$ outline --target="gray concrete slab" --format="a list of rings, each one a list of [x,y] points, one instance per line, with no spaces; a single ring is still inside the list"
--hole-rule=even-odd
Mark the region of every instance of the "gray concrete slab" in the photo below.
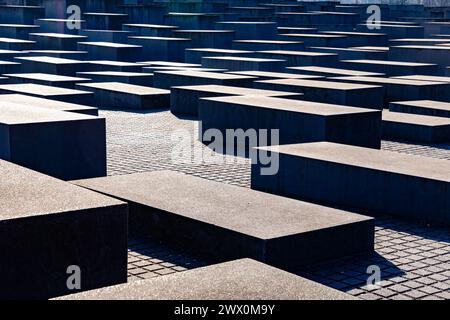
[[[304,66],[302,67],[288,67],[287,70],[294,73],[305,75],[309,75],[325,77],[338,76],[384,76],[384,73],[362,71],[346,69],[315,66]]]
[[[202,57],[225,56],[234,56],[249,57],[253,56],[254,52],[255,51],[237,50],[226,49],[206,48],[189,48],[185,50],[185,61],[189,63],[196,64],[201,64]]]
[[[102,82],[98,83],[86,83],[77,85],[78,88],[88,90],[94,93],[95,106],[99,108],[116,109],[151,109],[170,108],[170,92],[171,91],[144,86],[140,86],[116,82]]]
[[[226,73],[229,73],[239,75],[249,76],[256,77],[260,80],[264,80],[285,79],[318,79],[323,78],[320,76],[299,74],[284,72],[275,72],[259,71],[255,71],[251,70],[253,71],[230,71]]]
[[[335,66],[338,62],[338,55],[333,53],[325,53],[306,51],[299,51],[277,50],[272,50],[270,51],[260,51],[256,53],[257,57],[286,60],[288,66],[309,66],[313,65],[324,66]]]
[[[0,235],[0,255],[2,262],[0,266],[0,279],[2,283],[0,294],[1,299],[44,299],[74,292],[67,288],[68,266],[76,265],[80,267],[82,274],[82,290],[88,290],[126,282],[127,276],[127,208],[125,203],[44,175],[5,161],[0,160],[0,187],[2,198],[0,205],[1,230]]]
[[[389,111],[417,114],[427,115],[439,117],[445,117],[450,118],[450,103],[443,102],[430,100],[416,100],[412,101],[401,101],[391,102],[389,105]]]
[[[232,96],[258,96],[279,97],[283,97],[289,99],[301,99],[303,95],[298,93],[265,90],[249,88],[215,85],[201,85],[199,86],[191,86],[171,87],[171,96],[170,98],[171,112],[175,114],[184,115],[198,116],[198,111],[199,99],[209,97]]]
[[[77,71],[85,71],[90,67],[89,63],[82,61],[71,59],[43,56],[36,56],[32,57],[19,57],[15,59],[22,64],[22,72],[31,73],[41,73],[62,75],[71,76],[75,76]]]
[[[396,140],[426,143],[445,143],[450,142],[450,119],[425,115],[412,114],[399,112],[392,112],[385,109],[382,116],[382,138],[386,140]]]
[[[55,177],[65,180],[104,176],[106,175],[106,142],[105,119],[71,112],[65,112],[21,104],[2,102],[0,117],[0,125],[1,139],[0,158]]]
[[[430,75],[434,75],[438,74],[438,64],[400,61],[377,60],[342,60],[341,63],[343,68],[360,70],[364,71],[375,72],[379,72],[381,67],[384,73],[389,76],[397,76],[419,74]]]
[[[174,274],[159,278],[141,281],[59,298],[57,300],[111,300],[115,299],[126,300],[251,300],[276,300],[280,299],[291,300],[352,300],[351,296],[311,281],[249,259],[242,259],[184,272],[179,274]]]
[[[303,79],[278,79],[272,80],[255,81],[254,86],[256,88],[271,90],[281,90],[291,92],[296,92],[303,93],[305,100],[349,106],[368,108],[381,110],[383,105],[383,89],[381,86],[339,82],[335,81],[326,81]]]
[[[11,104],[16,104],[36,107],[59,111],[64,111],[77,113],[94,116],[98,116],[98,109],[93,107],[53,100],[40,98],[19,94],[2,94],[0,97],[0,109],[2,103]]]
[[[38,73],[16,73],[14,74],[4,74],[10,79],[10,83],[30,83],[51,86],[61,87],[69,89],[74,89],[76,83],[81,83],[90,81],[90,79],[86,78],[66,76],[52,74]]]
[[[77,76],[89,78],[93,82],[119,82],[131,84],[135,85],[148,86],[153,86],[153,73],[135,72],[113,71],[94,71],[92,72],[77,72]]]
[[[180,70],[178,71],[158,71],[154,72],[154,86],[158,88],[167,89],[173,86],[202,85],[208,85],[210,84],[245,87],[253,87],[253,81],[258,79],[255,77],[243,76],[214,72],[204,72],[192,70]]]
[[[276,196],[170,171],[151,172],[78,181],[74,181],[77,185],[124,200],[129,203],[129,219],[130,233],[160,237],[177,245],[224,260],[246,257],[252,258],[281,268],[288,269],[353,253],[372,251],[374,227],[372,218]]]
[[[226,129],[257,130],[268,130],[279,129],[279,144],[319,141],[330,141],[374,148],[380,148],[380,136],[381,112],[377,110],[366,109],[313,102],[260,96],[232,96],[234,97],[201,98],[199,106],[199,118],[203,123],[199,129],[201,136],[210,129],[219,130],[223,136],[227,138]],[[234,144],[239,148],[248,147],[253,147],[257,145],[270,145],[270,141],[256,138],[256,141],[230,141],[224,138],[224,148]]]
[[[287,61],[282,59],[256,58],[233,56],[218,56],[210,57],[206,56],[202,58],[202,66],[206,68],[225,69],[232,71],[249,71],[254,70],[259,71],[263,71],[280,72],[284,70],[287,65]]]
[[[449,93],[449,84],[442,82],[423,81],[404,79],[380,77],[363,77],[357,76],[351,77],[333,77],[329,80],[338,81],[379,85],[384,87],[384,106],[387,107],[390,102],[412,100],[438,99],[444,101],[449,101],[448,91]]]
[[[142,46],[138,45],[118,43],[108,42],[96,42],[78,42],[78,50],[87,51],[89,59],[94,60],[106,60],[127,61],[131,62],[138,61],[142,60],[143,50]]]
[[[84,105],[91,106],[92,102],[93,94],[92,92],[70,89],[56,87],[37,84],[29,83],[23,83],[21,84],[6,84],[0,85],[0,93],[10,93],[8,94],[15,93],[22,94],[37,97],[55,100],[70,103],[80,104]]]
[[[450,224],[449,197],[450,163],[445,160],[427,158],[425,162],[423,157],[395,152],[365,148],[325,142],[278,146],[277,150],[273,147],[264,147],[260,149],[279,153],[280,170],[275,176],[259,175],[260,164],[252,165],[252,188],[254,189],[325,204],[331,204],[351,209],[357,212],[363,212],[373,214],[390,215],[436,223]]]

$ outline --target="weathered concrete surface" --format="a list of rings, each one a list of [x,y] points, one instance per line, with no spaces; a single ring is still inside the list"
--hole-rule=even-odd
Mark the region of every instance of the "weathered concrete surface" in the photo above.
[[[211,85],[205,85],[201,86],[194,86],[172,87],[171,89],[170,104],[171,112],[175,114],[198,116],[198,111],[199,99],[208,97],[231,96],[257,96],[280,97],[291,99],[301,99],[304,95],[297,93],[279,91],[275,91],[247,88],[229,86]]]
[[[78,84],[77,87],[94,92],[95,106],[99,108],[128,109],[148,109],[169,108],[170,104],[170,91],[144,86],[140,86],[116,82],[102,82],[98,83],[94,83]]]
[[[81,104],[89,106],[92,104],[93,93],[91,92],[79,90],[62,88],[44,85],[28,83],[24,83],[20,84],[8,84],[0,85],[0,94],[11,93],[15,93],[27,95],[35,97],[45,98],[64,102],[68,103]]]
[[[352,83],[346,83],[334,81],[308,80],[298,79],[278,79],[272,80],[255,81],[254,86],[257,88],[271,90],[281,90],[291,92],[296,92],[303,93],[305,100],[334,104],[375,109],[381,110],[383,105],[383,89],[381,86]]]
[[[258,130],[265,129],[270,130],[279,129],[279,144],[310,142],[315,141],[329,141],[373,148],[380,148],[381,111],[306,101],[257,96],[234,96],[232,97],[204,98],[200,99],[199,110],[199,120],[203,122],[198,132],[202,135],[210,129],[219,130],[225,138],[227,129]],[[255,145],[270,145],[271,141],[258,140]],[[224,139],[224,148],[236,142]],[[243,140],[237,142],[238,147],[242,147]],[[255,142],[250,141],[250,147],[254,147]]]
[[[373,214],[389,214],[406,218],[438,223],[450,224],[449,191],[450,178],[447,173],[450,172],[450,165],[449,161],[430,158],[423,162],[423,157],[403,154],[395,152],[376,150],[326,142],[313,143],[280,146],[275,152],[274,147],[264,147],[260,149],[279,153],[280,159],[280,171],[274,176],[264,176],[259,174],[260,164],[252,165],[252,188],[259,190],[320,203],[337,205],[361,212]]]
[[[3,103],[10,104],[15,104],[35,107],[39,108],[43,108],[58,111],[62,111],[73,112],[88,115],[94,116],[98,116],[98,109],[93,107],[88,106],[84,106],[80,104],[73,104],[60,101],[53,100],[40,98],[19,94],[4,94],[0,96],[0,111]]]
[[[89,290],[125,282],[127,278],[127,207],[124,203],[4,161],[0,159],[0,191],[1,195],[0,210],[0,261],[0,298],[5,299],[43,299],[71,293],[67,286],[68,266],[77,265],[81,268],[82,275],[81,290]]]
[[[0,158],[64,180],[106,176],[106,142],[105,119],[76,113],[59,111],[21,104],[15,104],[3,102],[1,106],[0,121],[0,140],[4,143],[0,144]]]
[[[249,259],[240,259],[177,274],[112,287],[58,298],[60,300],[162,300],[352,300],[353,298],[346,294],[311,281]]]
[[[373,250],[373,238],[374,226],[371,218],[259,192],[170,171],[151,172],[78,181],[73,182],[78,185],[127,201],[130,207],[130,230],[131,234],[151,235],[198,252],[202,252],[220,259],[230,259],[248,257],[286,269],[290,269],[316,262],[353,253]]]
[[[385,110],[387,111],[383,111],[382,120],[382,138],[388,140],[398,140],[429,143],[443,143],[450,142],[450,119],[425,115],[411,114],[399,112],[393,112]]]
[[[413,101],[403,101],[393,102],[389,104],[389,111],[417,114],[427,115],[439,117],[445,117],[450,118],[450,103],[428,100],[417,100]]]
[[[168,89],[173,86],[207,85],[213,84],[218,85],[252,87],[253,85],[253,81],[258,79],[254,77],[244,76],[214,72],[204,72],[192,70],[183,70],[181,71],[158,71],[154,73],[154,86],[157,88]]]

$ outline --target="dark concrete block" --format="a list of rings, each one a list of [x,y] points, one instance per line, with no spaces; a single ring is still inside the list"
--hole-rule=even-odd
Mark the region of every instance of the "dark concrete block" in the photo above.
[[[275,300],[279,299],[294,300],[350,300],[355,298],[349,295],[311,281],[249,259],[242,259],[215,265],[144,281],[131,283],[58,298],[62,300],[89,300],[93,299],[104,300],[118,299],[123,300],[220,300]]]
[[[170,108],[170,91],[150,87],[133,85],[124,83],[114,82],[102,82],[100,83],[92,83],[78,84],[77,88],[88,90],[94,93],[95,106],[99,108],[126,109],[149,109]]]
[[[291,92],[296,92],[303,93],[305,100],[349,106],[368,108],[381,110],[383,105],[383,88],[379,86],[329,81],[302,79],[278,79],[274,80],[255,81],[254,86],[257,88],[269,90],[281,90]]]
[[[2,102],[0,117],[1,141],[5,141],[0,147],[0,158],[49,175],[65,180],[104,176],[106,175],[106,144],[105,119],[71,112],[65,112],[42,108],[37,108],[31,105]]]
[[[91,79],[66,76],[57,75],[53,74],[35,73],[17,73],[15,74],[5,74],[10,79],[10,83],[29,83],[50,86],[60,87],[70,89],[74,89],[76,83],[81,83],[89,81]]]
[[[253,87],[253,81],[258,79],[254,77],[242,76],[213,72],[205,72],[190,70],[183,70],[181,71],[158,71],[154,73],[154,86],[157,88],[168,89],[173,86],[202,85],[207,85],[212,84],[219,85],[247,87]]]
[[[60,101],[70,103],[80,104],[84,105],[91,106],[93,97],[93,93],[85,91],[55,87],[43,85],[28,83],[24,83],[22,84],[8,84],[0,85],[0,94],[11,93],[15,93]]]
[[[391,102],[389,105],[389,110],[395,112],[402,112],[406,113],[426,115],[438,117],[443,117],[450,118],[450,103],[428,100],[417,100],[413,101],[405,101]]]
[[[202,57],[202,66],[206,68],[226,69],[232,71],[265,71],[280,72],[284,70],[287,65],[286,60],[279,59],[257,58],[244,57],[218,56],[213,57]]]
[[[222,22],[218,22],[216,25],[218,29],[227,30],[235,30],[235,40],[275,40],[277,33],[277,24],[274,22],[245,21],[224,21]]]
[[[125,203],[107,197],[4,161],[0,159],[0,187],[2,198],[0,205],[0,257],[2,262],[0,266],[0,299],[44,299],[77,292],[67,288],[68,266],[79,265],[81,272],[81,290],[90,290],[127,282],[127,207]]]
[[[436,117],[425,115],[410,114],[398,112],[383,111],[382,132],[382,137],[386,140],[399,140],[423,143],[443,143],[450,142],[450,119],[446,119],[441,117]]]
[[[175,114],[198,116],[198,109],[199,99],[208,97],[231,96],[243,96],[247,95],[256,96],[282,97],[290,99],[301,99],[303,95],[302,94],[278,91],[273,91],[239,87],[215,85],[204,85],[202,86],[193,86],[171,87],[171,96],[170,100],[171,108],[171,112]]]
[[[399,61],[371,60],[342,60],[341,62],[343,68],[352,69],[371,72],[378,72],[382,68],[383,72],[388,76],[393,76],[412,75],[417,74],[430,75],[434,75],[438,74],[438,67],[436,64],[422,63]]]
[[[78,42],[78,49],[82,51],[87,51],[89,59],[94,60],[111,60],[131,62],[140,61],[143,55],[143,50],[142,46],[136,45],[116,43],[106,42]]]
[[[286,269],[290,269],[348,254],[373,250],[373,240],[374,226],[373,219],[347,212],[276,196],[170,171],[158,171],[121,176],[75,181],[77,185],[122,199],[129,203],[130,227],[131,234],[150,235],[163,238],[171,243],[224,260],[247,257]]]
[[[153,86],[153,73],[126,72],[120,71],[98,71],[96,72],[81,72],[77,73],[78,76],[90,78],[94,82],[118,82],[136,85],[147,86]]]
[[[315,143],[279,146],[277,152],[273,146],[261,149],[279,153],[280,170],[276,175],[270,176],[259,175],[261,164],[252,165],[252,188],[254,189],[305,200],[334,205],[371,214],[391,215],[437,223],[450,224],[450,210],[448,200],[450,196],[449,179],[450,163],[446,160],[427,158],[425,162],[423,157],[399,153],[324,142]]]
[[[449,94],[449,84],[444,82],[420,81],[414,80],[393,78],[377,77],[371,77],[352,76],[348,77],[332,77],[331,80],[355,83],[362,83],[374,85],[381,85],[384,89],[384,106],[387,107],[390,102],[410,100],[414,100],[437,99],[446,101],[450,101]]]
[[[187,38],[163,37],[152,37],[143,36],[139,37],[129,37],[129,43],[143,47],[142,48],[142,57],[146,57],[157,60],[171,61],[184,62],[184,50],[191,46],[191,40]]]
[[[226,49],[204,48],[191,48],[185,50],[185,61],[188,63],[197,64],[201,64],[202,60],[202,57],[229,56],[250,57],[254,55],[253,51],[234,50]]]
[[[304,66],[302,67],[287,67],[288,71],[291,72],[303,75],[308,75],[324,77],[343,76],[365,76],[363,77],[372,76],[384,76],[384,73],[369,72],[354,70],[345,69],[314,66]]]
[[[1,103],[22,105],[53,110],[60,111],[72,112],[82,114],[93,116],[98,116],[98,109],[93,107],[76,104],[69,103],[53,100],[40,98],[19,94],[2,94],[0,97],[0,107]]]
[[[87,37],[85,36],[75,35],[60,33],[30,33],[29,38],[31,41],[35,41],[36,43],[35,49],[52,50],[58,50],[73,51],[77,50],[78,42],[86,41]]]
[[[75,76],[77,71],[86,71],[90,68],[90,64],[87,62],[77,60],[60,58],[44,56],[36,56],[32,57],[20,57],[15,59],[21,63],[22,72],[31,73],[41,73],[61,75],[70,76]]]
[[[336,66],[338,63],[338,55],[333,53],[325,53],[305,51],[282,51],[279,50],[275,51],[263,51],[257,52],[256,56],[261,58],[282,59],[287,61],[287,66],[312,66],[310,65],[319,66]]]
[[[380,148],[381,113],[380,111],[312,102],[259,96],[236,96],[232,97],[204,98],[199,101],[199,118],[202,122],[199,134],[203,135],[208,129],[220,130],[225,138],[227,129],[259,130],[264,129],[279,129],[279,144],[310,142],[315,141],[330,141],[374,148]],[[224,142],[224,148],[233,144],[240,148],[248,146],[267,145],[271,141],[242,141],[238,139],[237,143],[233,140]]]

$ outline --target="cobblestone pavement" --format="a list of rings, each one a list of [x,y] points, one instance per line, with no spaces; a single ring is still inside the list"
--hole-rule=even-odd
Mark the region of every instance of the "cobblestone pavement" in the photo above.
[[[375,253],[370,255],[350,257],[300,271],[301,275],[364,299],[450,299],[450,229],[426,226],[394,218],[385,217],[376,219]],[[192,119],[179,119],[166,111],[138,112],[100,111],[107,121],[108,157],[108,175],[116,175],[157,170],[173,170],[243,187],[250,187],[250,162],[246,159],[214,154],[194,139],[195,123]],[[189,254],[177,248],[170,247],[154,239],[131,239],[129,245],[129,280],[144,279],[182,271],[214,263],[203,257]],[[383,141],[381,148],[392,151],[450,160],[450,145],[420,145],[401,142]],[[368,277],[367,267],[377,265],[381,271],[381,282],[375,287],[366,285]],[[172,154],[181,141],[186,142],[194,151],[178,160],[177,153]]]

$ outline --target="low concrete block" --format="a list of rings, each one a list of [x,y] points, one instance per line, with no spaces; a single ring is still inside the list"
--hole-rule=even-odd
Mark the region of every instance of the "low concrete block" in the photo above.
[[[99,71],[97,72],[80,72],[76,74],[81,77],[86,77],[92,80],[92,82],[118,82],[136,85],[145,86],[153,86],[153,73],[124,72],[120,71]]]
[[[158,171],[121,176],[75,181],[77,185],[125,200],[129,203],[129,222],[131,234],[150,235],[163,238],[171,243],[224,260],[247,257],[285,269],[291,269],[319,261],[358,252],[365,252],[373,250],[373,240],[374,226],[373,219],[343,211],[289,199],[212,181],[171,171]],[[224,199],[233,199],[232,203]]]
[[[375,148],[380,148],[380,137],[381,115],[380,111],[297,100],[290,100],[278,98],[257,96],[236,96],[232,97],[202,98],[199,104],[199,118],[202,122],[199,132],[199,137],[204,137],[204,133],[209,129],[222,131],[223,137],[227,137],[226,130],[241,129],[245,131],[250,129],[258,131],[264,129],[270,130],[279,129],[279,144],[310,142],[315,141],[329,141]],[[247,150],[247,144],[251,147],[259,145],[270,145],[272,141],[264,141],[260,138],[256,138],[256,141],[237,141],[224,139],[224,151],[227,147],[234,146]]]
[[[206,68],[226,69],[232,71],[267,71],[280,72],[284,70],[287,65],[286,60],[278,59],[259,58],[237,57],[215,56],[217,57],[202,57],[202,66]]]
[[[175,114],[185,115],[198,116],[198,105],[201,98],[228,96],[257,96],[280,97],[291,99],[301,99],[303,95],[302,94],[277,91],[272,91],[248,88],[216,85],[205,85],[201,86],[193,86],[171,87],[171,112]]]
[[[273,80],[255,81],[254,87],[269,90],[282,90],[290,92],[296,92],[303,93],[305,100],[349,106],[368,108],[381,110],[383,105],[383,88],[379,86],[329,81],[297,79],[277,79]]]
[[[76,83],[81,83],[89,81],[91,79],[66,76],[57,75],[53,74],[35,73],[17,73],[15,74],[7,74],[6,76],[10,79],[9,83],[29,83],[48,86],[52,86],[65,88],[70,89],[74,89]]]
[[[235,50],[226,49],[204,48],[191,48],[185,50],[185,62],[193,64],[201,64],[202,58],[203,57],[227,56],[232,56],[249,57],[253,56],[254,52],[253,51]]]
[[[126,300],[228,300],[276,300],[280,299],[291,300],[347,300],[356,299],[349,295],[314,282],[249,259],[242,259],[228,262],[153,279],[126,284],[58,298],[60,300],[111,300],[115,299]]]
[[[42,108],[37,108],[31,105],[2,102],[0,117],[0,140],[4,142],[0,146],[0,158],[49,175],[65,180],[104,176],[106,175],[106,142],[105,119],[71,112],[65,112]]]
[[[15,93],[60,101],[70,103],[80,104],[84,105],[91,106],[93,97],[93,93],[85,91],[55,87],[43,85],[28,83],[24,83],[22,84],[8,84],[0,85],[0,94],[11,93]]]
[[[149,109],[170,108],[170,91],[150,87],[140,86],[116,82],[103,82],[101,83],[94,83],[78,84],[77,88],[89,90],[94,93],[95,106],[99,108],[126,109]]]
[[[129,43],[140,46],[142,46],[142,57],[151,57],[152,59],[159,60],[169,61],[184,62],[184,53],[185,49],[191,46],[191,40],[188,38],[164,37],[149,37],[142,36],[138,37],[129,37]]]
[[[288,71],[291,72],[303,75],[308,75],[324,77],[343,76],[384,76],[384,73],[369,72],[354,70],[335,68],[324,67],[314,66],[304,66],[302,67],[287,67]]]
[[[432,143],[443,143],[450,142],[450,120],[442,117],[436,117],[425,115],[421,115],[387,111],[383,111],[382,134],[383,139],[390,140],[399,140],[415,142]]]
[[[156,71],[154,74],[154,85],[156,88],[169,89],[173,86],[203,85],[215,84],[220,85],[244,87],[253,87],[253,81],[257,79],[256,77],[242,76],[213,72],[205,72],[190,70],[182,70],[180,71]]]
[[[287,66],[312,66],[310,65],[319,66],[336,66],[338,63],[338,55],[336,54],[325,53],[305,51],[281,51],[278,50],[274,51],[263,51],[257,52],[256,56],[261,58],[282,59],[287,61]]]
[[[382,68],[383,72],[388,76],[393,76],[412,75],[417,74],[430,75],[434,75],[438,74],[438,67],[436,64],[422,63],[411,62],[397,61],[373,60],[342,60],[341,62],[343,68],[354,69],[363,71],[374,72],[378,72]]]
[[[61,75],[70,76],[75,76],[77,71],[88,71],[91,65],[87,62],[76,60],[45,56],[35,56],[33,57],[19,57],[15,59],[20,62],[22,67],[22,72],[27,73],[41,73]]]
[[[384,86],[384,106],[387,108],[390,102],[410,100],[416,100],[437,99],[445,101],[449,101],[449,84],[444,82],[421,81],[415,80],[393,78],[377,77],[364,77],[357,76],[353,77],[332,77],[331,80],[355,83],[361,83]]]
[[[58,111],[62,111],[71,112],[93,116],[98,116],[98,109],[93,107],[76,104],[69,103],[53,100],[34,97],[26,95],[18,94],[2,94],[0,97],[0,111],[2,103],[11,104],[15,104],[29,106],[39,108],[43,108]]]
[[[233,49],[240,50],[264,51],[271,50],[288,50],[299,51],[304,50],[305,47],[302,41],[293,41],[271,40],[235,40],[232,44]]]
[[[430,100],[416,100],[414,101],[405,101],[391,102],[389,105],[389,110],[395,112],[401,112],[415,114],[426,115],[438,117],[443,117],[450,118],[450,103],[443,102]]]
[[[67,288],[68,266],[78,265],[82,273],[81,290],[89,290],[127,282],[127,207],[125,203],[44,175],[5,161],[0,160],[0,187],[2,198],[0,205],[0,255],[2,262],[0,266],[0,299],[45,299],[75,292]]]
[[[235,30],[235,40],[275,40],[277,33],[277,24],[274,22],[248,21],[223,21],[216,24],[217,28],[223,30]]]
[[[325,204],[331,204],[365,213],[399,216],[406,218],[446,224],[450,224],[449,191],[449,181],[450,163],[446,160],[428,158],[425,162],[423,157],[381,150],[376,150],[326,142],[278,146],[277,150],[273,147],[265,147],[261,149],[279,153],[279,172],[275,175],[260,175],[261,164],[252,165],[252,188],[254,189]]]
[[[137,45],[116,43],[108,42],[78,42],[78,50],[87,51],[89,59],[94,60],[110,60],[131,62],[140,61],[143,55],[143,50],[142,46]]]

